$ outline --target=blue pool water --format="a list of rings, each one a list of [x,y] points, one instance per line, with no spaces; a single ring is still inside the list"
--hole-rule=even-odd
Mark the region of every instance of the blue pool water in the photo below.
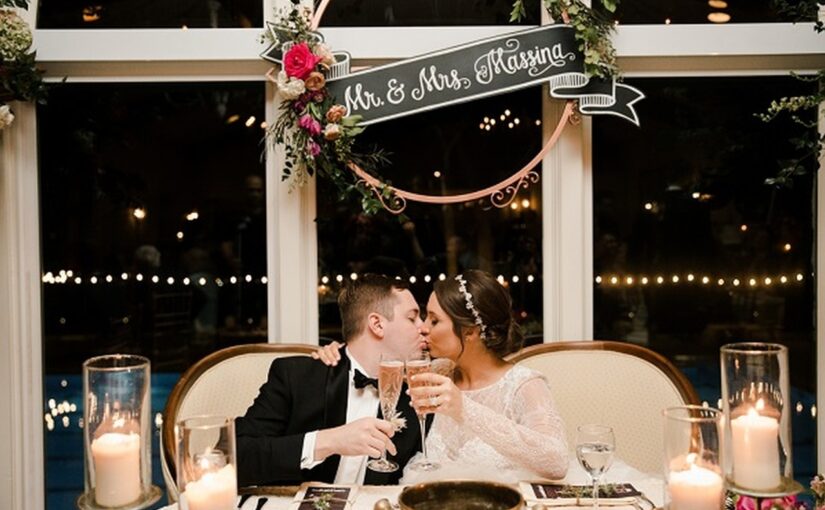
[[[54,398],[55,408],[64,401],[75,405],[75,410],[53,416],[54,424],[53,430],[49,430],[44,420],[46,462],[46,498],[47,508],[51,510],[75,509],[75,501],[82,492],[84,485],[83,444],[82,430],[79,425],[79,420],[82,416],[82,380],[80,375],[50,375],[45,378],[45,392],[44,415],[51,412],[49,400]],[[168,396],[181,374],[177,373],[154,373],[151,379],[151,409],[153,418],[152,457],[153,483],[165,491],[158,455],[159,451],[159,430],[154,424],[154,415],[163,411]],[[159,508],[166,505],[165,497],[152,508]],[[64,426],[64,416],[67,420],[68,426]]]

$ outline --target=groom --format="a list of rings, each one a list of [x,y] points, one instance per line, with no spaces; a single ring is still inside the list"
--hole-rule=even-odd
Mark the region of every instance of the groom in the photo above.
[[[331,367],[309,357],[293,357],[276,359],[271,366],[268,378],[246,415],[236,419],[238,478],[239,485],[289,485],[309,481],[348,484],[388,484],[397,483],[404,465],[420,448],[420,435],[415,414],[403,390],[397,406],[408,426],[396,433],[388,422],[380,418],[377,386],[368,379],[377,377],[380,355],[405,356],[421,346],[420,313],[414,297],[403,282],[378,275],[365,275],[345,286],[338,299],[343,326],[342,333],[346,343],[339,364]],[[379,473],[366,469],[367,457],[378,457],[385,450],[402,468],[394,473]]]

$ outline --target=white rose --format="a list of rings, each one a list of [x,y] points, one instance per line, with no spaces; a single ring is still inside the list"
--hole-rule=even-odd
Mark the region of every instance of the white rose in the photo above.
[[[318,43],[314,49],[314,53],[319,57],[321,57],[321,63],[327,66],[332,66],[335,62],[335,58],[329,46],[323,43]]]
[[[284,99],[288,100],[292,100],[296,99],[306,91],[304,81],[293,77],[291,78],[286,75],[285,71],[281,70],[278,74],[276,80],[276,84],[279,92]]]
[[[31,30],[26,22],[12,10],[1,9],[0,12],[0,61],[5,61],[12,62],[24,54],[32,44],[32,35]]]
[[[340,125],[332,123],[326,125],[323,133],[326,140],[330,140],[331,141],[335,140],[340,137],[342,133]]]
[[[0,108],[0,130],[10,125],[14,121],[14,116],[11,111],[9,105],[2,105]]]

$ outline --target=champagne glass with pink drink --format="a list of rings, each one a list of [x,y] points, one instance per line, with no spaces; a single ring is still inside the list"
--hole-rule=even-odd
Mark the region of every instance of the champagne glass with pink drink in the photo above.
[[[400,395],[404,379],[404,363],[403,359],[391,356],[382,355],[379,363],[378,384],[380,406],[384,419],[389,420],[396,414],[396,408]],[[399,469],[399,465],[396,463],[387,459],[385,449],[380,459],[371,459],[367,465],[369,469],[380,472],[392,472]]]
[[[412,377],[417,374],[431,372],[431,360],[428,351],[421,351],[415,353],[408,358],[406,362],[406,373],[408,385],[411,388],[428,385],[422,381],[413,381]],[[441,465],[428,459],[425,437],[426,413],[426,409],[417,409],[420,428],[422,447],[422,458],[414,462],[409,465],[410,469],[417,471],[430,471],[438,469]]]

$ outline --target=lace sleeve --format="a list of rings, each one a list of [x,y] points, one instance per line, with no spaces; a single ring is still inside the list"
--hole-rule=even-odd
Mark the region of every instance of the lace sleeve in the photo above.
[[[506,415],[499,413],[488,407],[465,396],[463,400],[464,416],[464,425],[481,439],[502,455],[543,477],[554,479],[561,479],[566,475],[568,464],[568,449],[564,424],[555,407],[553,399],[546,381],[539,376],[527,380],[517,388]]]

